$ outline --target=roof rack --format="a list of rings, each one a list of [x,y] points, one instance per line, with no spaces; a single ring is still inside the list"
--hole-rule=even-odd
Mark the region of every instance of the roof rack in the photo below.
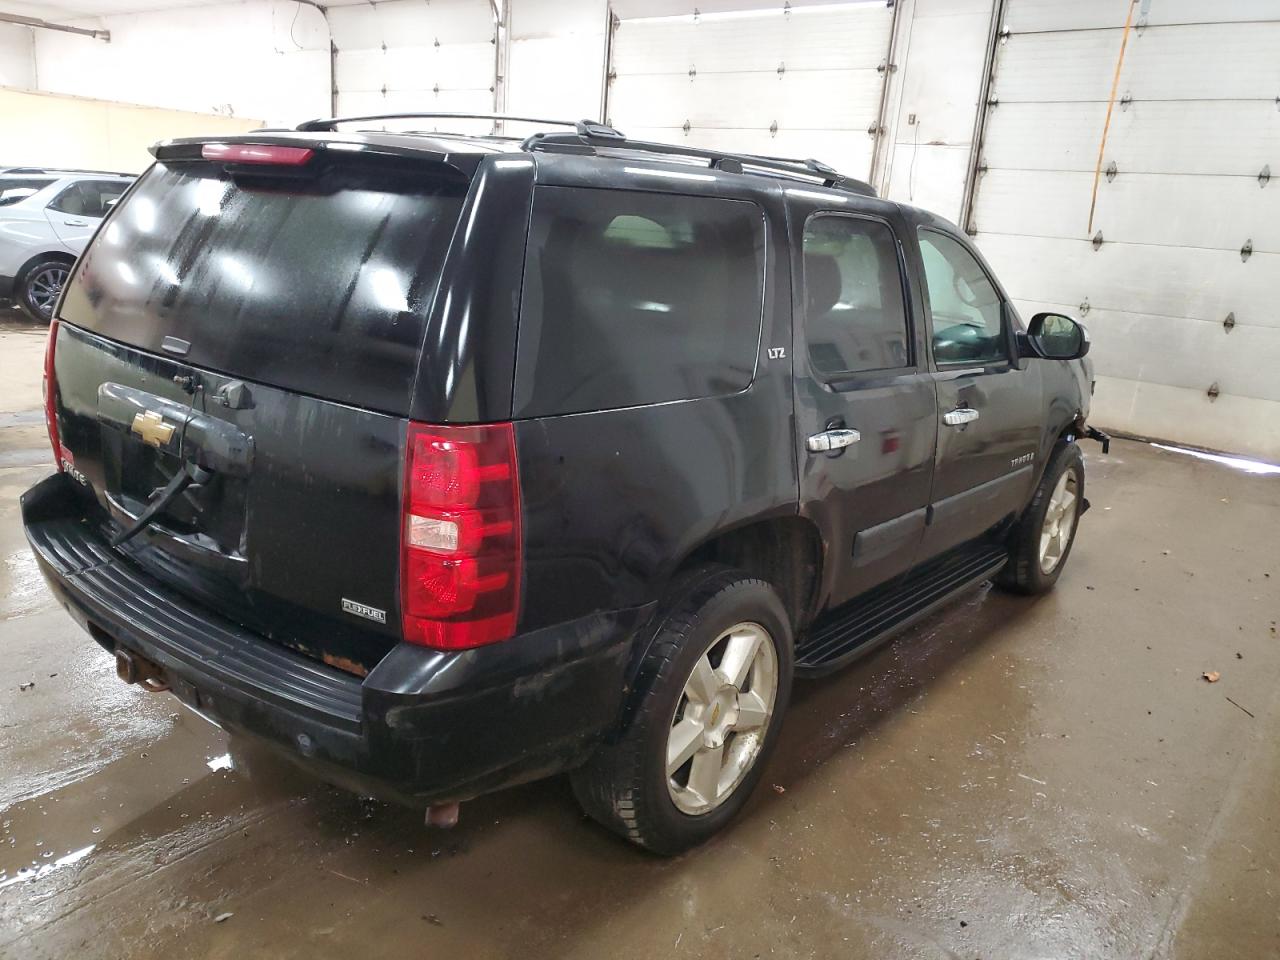
[[[316,119],[300,123],[295,130],[303,132],[333,132],[340,123],[369,122],[400,119],[452,119],[520,122],[573,128],[573,133],[536,133],[520,142],[524,151],[541,151],[595,155],[598,148],[620,149],[705,160],[710,168],[737,173],[750,172],[787,176],[804,181],[819,181],[822,186],[873,197],[876,191],[865,181],[843,175],[829,165],[815,159],[797,159],[734,153],[652,142],[628,140],[621,132],[606,124],[591,120],[567,121],[499,114],[444,112],[401,112]]]
[[[338,124],[350,122],[365,122],[401,119],[453,119],[482,120],[532,123],[553,126],[579,127],[583,122],[544,119],[502,114],[491,114],[448,112],[399,112],[380,114],[335,117],[309,120],[298,125],[295,130],[305,132],[333,132]]]
[[[138,174],[83,168],[68,168],[23,166],[15,167],[0,168],[0,175],[30,175],[76,173],[94,174],[125,177],[136,177]]]
[[[780,175],[802,180],[818,180],[822,186],[875,197],[875,190],[867,182],[841,174],[831,166],[815,159],[793,159],[751,154],[741,154],[653,142],[628,140],[622,133],[604,124],[584,120],[575,125],[575,134],[560,134],[536,133],[522,142],[522,149],[595,155],[600,147],[706,160],[710,168],[734,173],[759,172],[769,175]]]

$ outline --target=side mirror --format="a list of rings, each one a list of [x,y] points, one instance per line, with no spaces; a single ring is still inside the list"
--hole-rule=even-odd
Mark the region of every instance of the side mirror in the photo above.
[[[1090,342],[1085,328],[1073,318],[1061,314],[1042,312],[1032,317],[1026,334],[1019,338],[1019,356],[1059,360],[1069,360],[1082,358],[1089,352]]]

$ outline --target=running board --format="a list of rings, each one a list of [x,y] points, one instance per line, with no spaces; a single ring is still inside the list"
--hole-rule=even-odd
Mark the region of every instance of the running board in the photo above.
[[[915,570],[821,616],[797,644],[795,671],[798,676],[817,676],[836,669],[868,653],[900,631],[942,606],[959,594],[994,576],[1008,561],[1007,547],[989,543],[975,543],[953,550]]]

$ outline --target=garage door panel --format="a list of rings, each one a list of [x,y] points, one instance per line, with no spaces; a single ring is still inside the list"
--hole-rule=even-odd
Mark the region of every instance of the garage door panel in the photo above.
[[[442,89],[489,89],[493,81],[492,45],[452,44],[438,47],[400,47],[387,49],[339,51],[335,64],[335,73],[340,90],[363,90],[380,89],[385,84],[389,89],[430,89],[438,85]]]
[[[1203,391],[1099,375],[1092,405],[1091,421],[1105,428],[1120,429],[1141,436],[1157,438],[1210,449],[1240,451],[1273,460],[1280,459],[1280,403],[1223,394],[1212,400]]]
[[[626,117],[628,125],[679,127],[687,120],[695,127],[717,126],[755,126],[767,129],[775,120],[793,130],[829,128],[860,131],[865,137],[877,114],[879,103],[878,82],[849,71],[816,71],[755,79],[732,75],[700,75],[694,80],[681,76],[620,76],[611,87],[610,112],[614,118]],[[833,98],[841,104],[838,111],[831,110]]]
[[[491,113],[493,105],[492,94],[489,90],[442,90],[438,93],[427,91],[405,91],[389,90],[385,95],[380,91],[341,91],[338,98],[338,115],[353,116],[400,112],[446,112]],[[489,134],[492,126],[490,122],[443,119],[436,124],[423,120],[396,122],[384,125],[390,129],[436,129],[475,135]]]
[[[1280,190],[1262,190],[1255,179],[1244,177],[1120,174],[1112,181],[1100,178],[1093,229],[1102,233],[1107,243],[1144,244],[1238,251],[1250,239],[1255,253],[1280,253]],[[982,176],[981,188],[975,198],[972,223],[980,232],[1090,240],[1088,227],[1094,177],[1092,172],[989,170]]]
[[[1099,409],[1112,427],[1280,459],[1280,427],[1258,431],[1258,417],[1280,414],[1280,309],[1280,190],[1256,179],[1266,165],[1280,178],[1280,6],[1275,1],[1150,0],[1146,25],[1129,33],[1101,163],[1116,174],[1097,180],[1094,213],[1094,178],[1127,12],[1137,9],[1125,0],[1006,0],[1001,24],[1012,33],[995,50],[993,105],[987,109],[980,154],[985,172],[975,186],[970,227],[1003,280],[1027,311],[1047,302],[1087,315],[1098,371],[1126,397],[1099,398]],[[1160,401],[1177,408],[1185,419],[1162,417]],[[1210,405],[1204,391],[1217,382],[1219,401]],[[1223,422],[1226,409],[1248,415],[1234,423]],[[1104,241],[1096,251],[1089,236],[1097,231]],[[1253,253],[1243,260],[1239,251],[1248,240]]]
[[[1280,112],[1273,101],[1156,102],[1140,101],[1113,112],[1104,163],[1115,162],[1121,172],[1228,174],[1254,176],[1268,163],[1280,174]],[[982,159],[990,168],[1093,171],[1106,112],[1104,102],[1002,103],[990,112]]]
[[[1159,244],[1237,251],[1250,239],[1255,253],[1280,254],[1280,189],[1260,189],[1257,179],[1245,177],[1121,174],[1112,182],[1101,180],[1094,226],[1108,239],[1129,243]],[[1280,294],[1280,276],[1276,277],[1276,293]]]
[[[1151,30],[1131,39],[1121,80],[1122,88],[1130,90],[1135,98],[1156,99],[1257,99],[1263,96],[1273,100],[1280,85],[1280,19],[1265,23],[1226,23]]]
[[[1280,23],[1217,24],[1146,31],[1141,37],[1130,37],[1121,78],[1121,90],[1141,99],[1271,99],[1280,83]],[[1002,47],[993,87],[994,96],[1002,102],[1107,101],[1121,44],[1117,31],[1087,30],[1059,33],[1013,35]]]
[[[628,127],[623,128],[629,139],[650,141],[713,150],[769,156],[802,158],[813,157],[828,163],[851,176],[863,176],[871,158],[871,143],[865,132],[816,131],[780,132],[772,137],[768,131],[756,128],[694,128],[686,135],[683,130],[666,127]]]
[[[1220,324],[1199,320],[1101,310],[1090,312],[1086,321],[1097,352],[1095,362],[1099,373],[1204,391],[1215,381],[1223,393],[1280,402],[1280,379],[1270,373],[1280,367],[1280,329],[1238,325],[1228,334]]]
[[[610,53],[608,120],[630,137],[718,150],[823,159],[852,177],[867,178],[875,141],[866,133],[878,116],[884,80],[875,68],[886,58],[894,10],[878,3],[845,8],[817,7],[760,10],[746,16],[623,19],[616,28]]]
[[[1280,384],[1261,373],[1249,360],[1256,354],[1280,364],[1280,333],[1273,328],[1238,327],[1228,335],[1219,326],[1195,320],[1111,311],[1091,311],[1083,320],[1092,342],[1090,354],[1097,375],[1161,384],[1206,394],[1210,385],[1217,382],[1221,393],[1280,403]],[[1070,304],[1014,299],[1014,305],[1025,321],[1041,311],[1075,313]],[[1162,358],[1169,348],[1177,350],[1178,362],[1166,365]]]
[[[988,170],[981,178],[981,188],[975,196],[972,223],[979,231],[1015,235],[1086,238],[1093,174],[1073,172],[1004,170]]]
[[[839,11],[792,11],[791,15],[771,11],[765,16],[726,19],[622,20],[615,32],[612,63],[618,75],[660,73],[686,75],[692,67],[700,74],[722,72],[774,72],[784,63],[787,70],[874,68],[885,58],[892,19],[891,11],[878,5]]]
[[[1089,28],[1123,28],[1130,4],[1115,0],[1073,0],[1069,4],[1059,0],[1019,0],[1010,4],[1003,23],[1013,32],[1059,30]],[[1150,7],[1145,21],[1152,26],[1174,24],[1198,23],[1208,19],[1205,0],[1156,0]],[[1229,0],[1215,4],[1210,18],[1221,21],[1244,21],[1277,18],[1275,0]],[[1135,10],[1134,23],[1140,18]]]
[[[1109,96],[1120,39],[1110,31],[1085,31],[1056,34],[1015,35],[1001,46],[992,94],[1001,103],[1071,101],[1105,101]]]
[[[1255,254],[1245,263],[1236,252],[1125,244],[1104,245],[1096,252],[1088,241],[978,233],[976,240],[1012,297],[1079,306],[1086,298],[1094,308],[1140,310],[1156,315],[1199,318],[1219,323],[1233,312],[1238,323],[1280,328],[1280,312],[1275,308],[1276,277],[1280,275],[1280,254]]]

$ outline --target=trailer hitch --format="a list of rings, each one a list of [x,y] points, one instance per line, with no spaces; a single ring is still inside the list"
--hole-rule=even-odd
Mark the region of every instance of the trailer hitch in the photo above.
[[[1102,453],[1105,455],[1109,453],[1109,446],[1112,438],[1107,434],[1091,426],[1087,426],[1083,434],[1090,439],[1099,442],[1102,447]]]

